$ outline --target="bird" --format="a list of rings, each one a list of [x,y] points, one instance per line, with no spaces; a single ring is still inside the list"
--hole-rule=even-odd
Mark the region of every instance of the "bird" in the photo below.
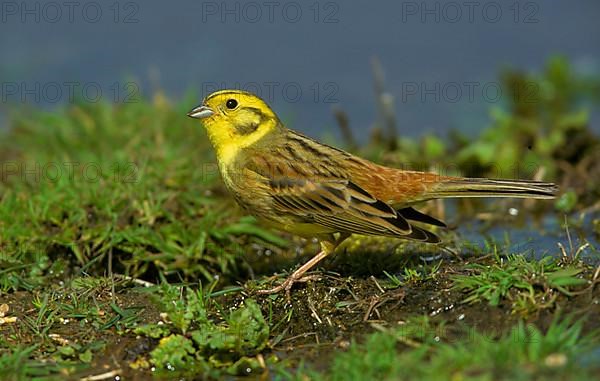
[[[216,154],[217,163],[225,186],[241,207],[267,225],[299,236],[317,238],[322,250],[297,269],[276,287],[256,291],[260,294],[270,294],[285,291],[288,297],[293,284],[304,279],[305,273],[330,254],[347,238],[353,234],[391,237],[440,244],[440,238],[430,230],[431,226],[446,227],[445,223],[414,208],[414,204],[433,199],[464,197],[508,197],[542,199],[554,199],[558,189],[554,183],[526,180],[513,180],[446,176],[431,172],[413,171],[386,167],[321,142],[287,128],[263,99],[249,92],[227,89],[214,92],[205,97],[201,104],[187,113],[189,117],[201,120]]]

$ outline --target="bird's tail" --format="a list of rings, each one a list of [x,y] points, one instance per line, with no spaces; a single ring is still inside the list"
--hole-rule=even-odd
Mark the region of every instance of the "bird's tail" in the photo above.
[[[426,198],[443,198],[466,197],[505,197],[522,198],[545,199],[551,199],[555,197],[559,187],[552,183],[534,181],[520,180],[487,179],[483,178],[449,178],[438,183],[426,192]]]

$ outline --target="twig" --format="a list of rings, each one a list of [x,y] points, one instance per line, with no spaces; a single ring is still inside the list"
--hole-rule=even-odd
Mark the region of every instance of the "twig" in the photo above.
[[[370,276],[370,278],[369,279],[373,281],[378,289],[382,294],[385,294],[385,292],[383,288],[380,285],[377,280],[374,276]]]
[[[301,338],[305,338],[313,335],[315,336],[318,334],[315,332],[308,332],[300,334],[281,340],[279,343],[280,344],[291,341]]]
[[[336,120],[345,144],[350,151],[356,149],[357,145],[351,129],[349,125],[349,119],[347,114],[339,107],[335,106],[333,109],[333,113]]]
[[[373,311],[376,308],[380,301],[380,298],[376,296],[372,298],[371,302],[368,307],[363,317],[363,322],[367,322],[369,319],[369,317]]]
[[[118,278],[119,278],[133,282],[133,283],[141,285],[145,287],[152,287],[157,285],[151,282],[129,276],[124,275],[120,274],[113,274],[113,277]]]
[[[111,298],[114,303],[115,300],[115,284],[113,271],[112,267],[113,255],[113,251],[112,246],[109,250],[108,255],[108,276],[110,277],[111,281]]]
[[[309,303],[308,304],[312,314],[315,319],[321,324],[323,324],[323,323],[316,310],[312,301],[312,300],[309,299]]]
[[[566,235],[567,235],[570,251],[572,254],[573,252],[573,245],[569,229],[568,220],[566,215],[564,216]]]
[[[83,381],[98,381],[116,377],[117,376],[121,373],[121,369],[116,369],[111,371],[96,375],[84,377],[79,380]]]
[[[371,61],[372,68],[374,79],[374,88],[377,107],[378,105],[378,117],[380,126],[382,126],[386,134],[385,139],[389,150],[394,151],[397,149],[398,137],[396,125],[396,118],[393,105],[394,105],[394,99],[392,95],[385,91],[384,85],[385,81],[383,69],[379,61],[376,57],[373,57]]]

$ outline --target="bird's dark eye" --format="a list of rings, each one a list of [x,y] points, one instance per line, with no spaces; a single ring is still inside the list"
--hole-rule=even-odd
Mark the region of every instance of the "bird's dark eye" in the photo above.
[[[226,103],[226,107],[229,109],[235,109],[237,107],[238,103],[235,99],[228,99]]]

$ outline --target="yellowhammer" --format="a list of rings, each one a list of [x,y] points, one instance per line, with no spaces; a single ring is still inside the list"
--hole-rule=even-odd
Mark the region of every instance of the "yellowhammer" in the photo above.
[[[203,103],[189,112],[188,116],[202,120],[216,153],[220,170],[226,186],[241,206],[258,218],[280,229],[303,236],[316,237],[320,240],[322,250],[293,273],[279,286],[258,293],[272,293],[284,290],[288,293],[294,283],[302,278],[303,274],[333,251],[350,234],[378,235],[436,243],[441,242],[436,235],[421,226],[426,225],[446,226],[443,222],[413,209],[412,204],[430,199],[456,197],[513,197],[546,199],[554,197],[557,188],[553,183],[519,180],[499,180],[443,176],[433,173],[401,170],[382,166],[312,139],[286,128],[276,115],[262,99],[250,93],[234,90],[222,90],[207,96]]]

